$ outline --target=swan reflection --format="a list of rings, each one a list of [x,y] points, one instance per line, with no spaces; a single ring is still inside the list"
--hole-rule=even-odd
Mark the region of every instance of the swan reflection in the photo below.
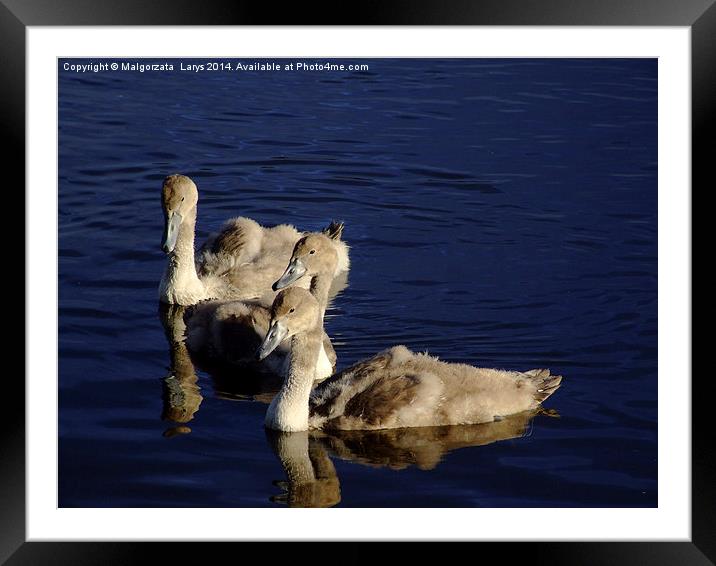
[[[184,321],[185,307],[177,305],[165,305],[161,304],[159,308],[159,314],[169,346],[169,355],[170,359],[169,374],[162,380],[162,397],[163,405],[161,419],[168,421],[172,421],[177,424],[170,427],[163,434],[167,437],[190,433],[191,429],[185,424],[193,419],[200,406],[203,399],[200,388],[197,383],[198,377],[193,363],[184,341],[185,326]]]
[[[286,475],[287,481],[273,481],[274,485],[282,489],[284,493],[270,497],[270,501],[286,504],[290,507],[331,507],[339,503],[341,499],[339,481],[333,464],[324,445],[319,442],[306,431],[291,433],[282,432],[266,429],[268,442],[279,459]]]
[[[423,470],[433,470],[449,452],[462,448],[485,446],[500,441],[522,437],[529,434],[531,421],[537,414],[555,416],[554,412],[538,409],[508,416],[499,421],[484,424],[405,428],[370,431],[318,431],[287,433],[267,430],[266,434],[270,445],[280,461],[287,479],[272,482],[284,492],[270,497],[271,501],[286,504],[291,507],[327,507],[337,505],[341,499],[339,479],[330,456],[372,467],[386,467],[397,471],[414,465]]]

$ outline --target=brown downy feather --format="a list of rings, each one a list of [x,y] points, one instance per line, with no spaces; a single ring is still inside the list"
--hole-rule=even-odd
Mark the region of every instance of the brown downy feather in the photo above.
[[[355,388],[361,388],[360,382],[364,382],[361,389],[364,389],[370,385],[372,375],[377,371],[384,370],[389,363],[391,358],[388,354],[384,354],[372,358],[354,365],[331,377],[322,383],[315,391],[321,394],[311,396],[309,403],[310,412],[321,416],[328,417],[338,398],[343,396],[349,399],[352,391],[347,393],[342,387],[332,385],[340,382],[342,376],[346,374],[352,374],[352,382]]]
[[[211,251],[216,254],[222,253],[228,255],[239,255],[246,242],[244,232],[241,226],[229,225],[224,228],[216,237],[212,243],[211,247]]]

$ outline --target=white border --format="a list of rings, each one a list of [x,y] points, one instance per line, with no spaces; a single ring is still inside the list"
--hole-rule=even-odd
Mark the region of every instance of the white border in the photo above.
[[[492,540],[690,540],[690,172],[690,28],[431,27],[315,28],[150,27],[64,28],[29,27],[27,31],[27,280],[28,284],[27,329],[27,540],[172,540],[309,539]],[[57,57],[199,57],[357,56],[494,57],[659,57],[659,182],[659,470],[658,509],[330,509],[57,509],[56,504],[57,407],[53,376],[57,375],[57,299],[46,281],[56,281],[56,245],[57,215]]]

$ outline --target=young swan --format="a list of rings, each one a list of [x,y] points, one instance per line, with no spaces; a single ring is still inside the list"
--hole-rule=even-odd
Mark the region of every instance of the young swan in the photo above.
[[[327,306],[331,287],[340,259],[336,248],[331,239],[323,233],[310,233],[299,240],[294,247],[290,260],[282,276],[273,284],[272,289],[277,291],[306,280],[310,281],[308,288],[320,305],[321,325]]]
[[[240,365],[256,365],[255,352],[269,328],[270,318],[270,309],[260,304],[240,301],[231,301],[223,304],[208,302],[196,306],[187,321],[187,345],[191,351],[224,362]],[[273,285],[274,290],[301,283],[309,288],[311,294],[319,304],[321,323],[329,300],[329,293],[339,259],[333,240],[322,233],[309,233],[297,242],[284,273]],[[315,379],[319,380],[331,376],[335,368],[336,356],[329,337],[322,330],[322,348],[318,358]],[[284,340],[269,359],[262,362],[256,369],[281,375],[287,371],[287,357],[291,342]]]
[[[240,217],[227,221],[220,232],[209,237],[200,251],[199,260],[195,263],[194,243],[198,196],[197,187],[191,179],[182,175],[171,175],[164,180],[162,190],[162,205],[165,221],[162,249],[169,257],[159,288],[160,302],[188,306],[207,299],[255,299],[266,296],[273,297],[270,291],[271,284],[280,276],[291,255],[291,251],[301,235],[292,225],[281,225],[270,228],[263,227],[251,219]],[[338,258],[336,273],[349,270],[348,246],[340,240],[342,224],[332,223],[325,231],[332,239]],[[299,284],[308,285],[308,280]]]
[[[561,376],[551,376],[549,370],[536,369],[524,372],[479,368],[463,364],[447,363],[425,354],[415,354],[403,346],[396,346],[358,363],[312,388],[320,346],[321,328],[320,308],[316,300],[304,289],[293,287],[279,292],[272,306],[270,327],[257,353],[259,359],[263,358],[285,339],[291,338],[290,367],[282,387],[270,405],[265,418],[265,427],[286,432],[313,429],[371,430],[406,427],[438,426],[492,422],[499,417],[534,409],[560,386]]]

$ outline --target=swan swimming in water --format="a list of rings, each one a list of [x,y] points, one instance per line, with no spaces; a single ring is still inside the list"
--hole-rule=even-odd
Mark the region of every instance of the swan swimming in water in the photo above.
[[[277,347],[269,358],[257,364],[255,352],[269,328],[271,309],[258,303],[241,301],[219,302],[208,301],[195,305],[187,319],[186,343],[190,351],[210,359],[235,365],[247,366],[259,371],[284,376],[287,369],[287,358],[291,341],[285,341]],[[295,245],[284,274],[271,286],[275,291],[305,281],[319,306],[321,322],[321,328],[339,258],[338,252],[331,238],[322,233],[309,233],[300,239]],[[327,334],[322,330],[322,346],[319,354],[315,376],[316,380],[324,379],[333,373],[336,363],[335,351]]]
[[[195,261],[194,244],[198,197],[197,186],[188,176],[175,174],[165,178],[162,189],[162,205],[165,221],[162,249],[168,256],[168,262],[159,286],[159,300],[164,303],[188,306],[207,299],[238,300],[261,299],[268,305],[274,297],[270,285],[281,275],[295,244],[302,234],[292,226],[284,224],[269,228],[263,227],[249,218],[240,217],[227,221],[220,232],[209,237],[199,253],[199,260]],[[336,275],[349,269],[348,247],[340,238],[343,224],[332,223],[324,232],[331,237],[337,253]],[[309,281],[305,280],[298,284],[308,286]]]
[[[264,422],[267,428],[289,432],[316,429],[372,430],[394,428],[487,423],[508,415],[534,409],[560,386],[562,377],[551,375],[548,369],[538,369],[522,372],[472,367],[465,364],[447,363],[425,354],[415,354],[403,346],[394,346],[333,376],[313,388],[314,377],[321,344],[322,329],[319,303],[309,292],[299,287],[290,287],[279,292],[271,308],[270,327],[256,355],[258,359],[263,359],[285,340],[291,339],[288,373],[280,390],[269,405]]]

